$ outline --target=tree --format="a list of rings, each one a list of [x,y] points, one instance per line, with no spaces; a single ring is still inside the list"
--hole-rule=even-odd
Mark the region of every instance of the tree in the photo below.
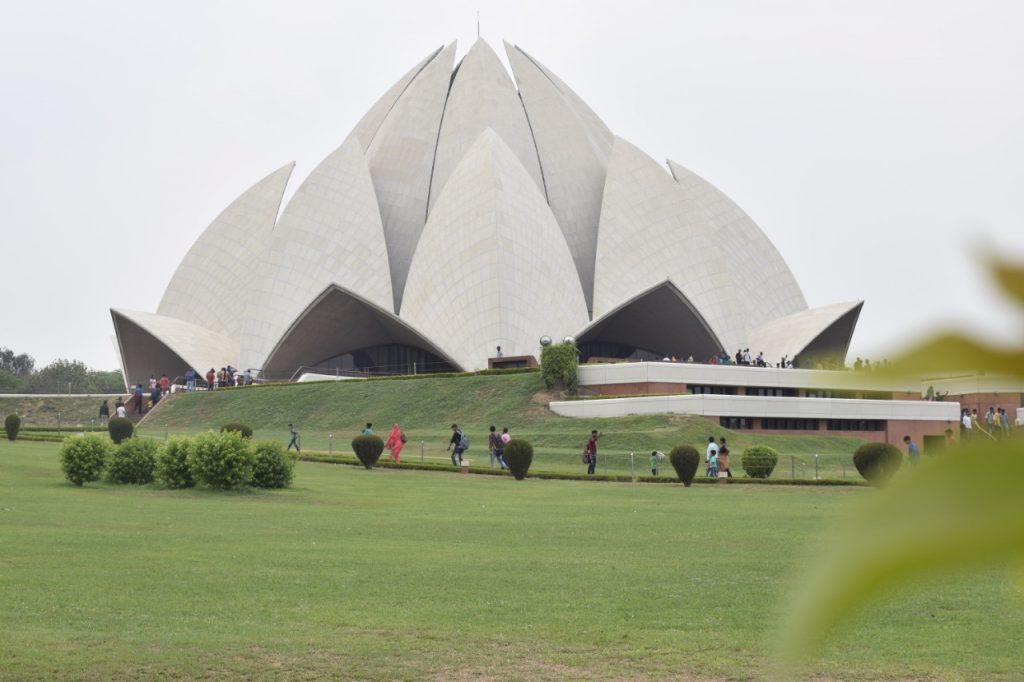
[[[21,378],[26,378],[33,373],[35,361],[33,357],[24,353],[16,355],[13,351],[5,347],[0,347],[0,371],[7,372]]]

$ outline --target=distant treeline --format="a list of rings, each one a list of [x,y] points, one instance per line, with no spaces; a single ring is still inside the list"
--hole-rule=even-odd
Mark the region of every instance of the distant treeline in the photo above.
[[[125,391],[121,370],[99,371],[91,369],[82,362],[77,360],[58,359],[41,369],[36,370],[34,358],[26,353],[17,354],[6,347],[0,347],[0,393],[50,394],[55,393],[67,394],[104,393],[117,393]]]

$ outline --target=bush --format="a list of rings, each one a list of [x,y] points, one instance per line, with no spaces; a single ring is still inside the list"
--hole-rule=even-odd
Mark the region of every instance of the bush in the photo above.
[[[208,432],[194,437],[186,459],[188,466],[197,482],[219,489],[236,489],[247,485],[251,482],[253,469],[253,453],[247,442],[236,432],[213,433]]]
[[[687,445],[681,445],[672,449],[669,456],[670,461],[677,474],[679,480],[683,483],[685,487],[690,487],[698,468],[700,460],[700,455],[694,447]]]
[[[132,421],[124,417],[114,417],[109,420],[108,425],[108,429],[111,440],[116,444],[120,444],[123,440],[132,438],[134,430],[134,425]]]
[[[191,446],[191,441],[186,438],[171,438],[161,449],[157,457],[155,476],[169,488],[189,488],[195,486],[195,480],[188,463],[187,459]]]
[[[83,436],[77,436],[65,439],[60,449],[61,466],[65,476],[68,480],[77,486],[82,486],[84,482],[96,481],[100,479],[106,466],[111,444],[101,436],[90,434]]]
[[[576,344],[563,342],[542,347],[541,354],[541,367],[542,377],[547,388],[551,388],[561,382],[570,394],[575,394],[577,390],[578,350]]]
[[[253,431],[252,428],[245,424],[238,422],[231,422],[221,425],[220,432],[235,432],[240,434],[243,439],[251,439],[253,435]]]
[[[879,443],[875,442],[865,444],[857,448],[853,457],[855,466],[863,478],[873,485],[881,487],[899,469],[902,463],[902,453],[894,446],[887,443]]]
[[[254,460],[252,483],[255,487],[264,488],[286,488],[291,484],[293,475],[294,461],[285,451],[283,446],[279,442],[273,441],[260,441],[253,446]]]
[[[526,476],[532,462],[533,456],[533,449],[531,444],[527,440],[513,438],[506,445],[504,453],[504,457],[509,469],[516,480],[523,480]]]
[[[159,447],[157,443],[150,439],[139,438],[127,440],[115,448],[110,456],[107,474],[112,483],[145,485],[153,482],[156,465],[156,458]]]
[[[353,439],[351,445],[359,461],[364,465],[366,469],[370,469],[375,465],[384,449],[384,443],[382,439],[376,435],[370,436],[364,436],[360,435]]]
[[[6,416],[5,423],[6,438],[11,441],[15,441],[21,426],[21,420],[19,416],[15,414]]]
[[[742,454],[741,465],[744,471],[748,477],[755,478],[766,479],[770,477],[778,461],[778,452],[769,446],[753,446],[745,449]]]

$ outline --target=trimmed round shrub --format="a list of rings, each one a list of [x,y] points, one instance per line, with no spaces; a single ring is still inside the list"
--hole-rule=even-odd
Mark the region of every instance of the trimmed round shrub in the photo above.
[[[353,439],[351,445],[359,461],[364,465],[366,469],[370,469],[375,465],[384,449],[384,442],[378,435],[366,436],[360,435]]]
[[[108,429],[111,440],[116,444],[120,444],[123,440],[132,438],[134,430],[134,424],[130,419],[123,417],[114,417],[109,420],[108,425]]]
[[[863,478],[873,485],[878,486],[884,485],[902,465],[902,454],[900,450],[891,444],[886,443],[872,442],[859,446],[853,456],[855,466]]]
[[[669,456],[670,461],[679,479],[686,487],[690,487],[698,468],[700,460],[700,454],[694,447],[687,445],[681,445],[672,449]]]
[[[741,465],[747,476],[753,478],[766,479],[770,477],[778,461],[778,454],[776,450],[767,446],[752,446],[744,449],[741,460]]]
[[[5,426],[6,436],[9,441],[15,441],[21,426],[21,420],[19,416],[15,414],[10,414],[5,419]]]
[[[253,445],[254,459],[252,482],[253,486],[261,488],[286,488],[291,484],[293,475],[294,461],[286,452],[284,448],[278,441],[259,441]]]
[[[156,458],[159,447],[155,440],[141,438],[128,440],[114,448],[110,456],[107,471],[107,477],[112,483],[145,485],[153,482],[156,463]]]
[[[527,440],[513,438],[506,444],[504,452],[504,457],[509,469],[516,480],[524,480],[532,463],[533,455],[533,447]]]
[[[101,478],[107,463],[111,446],[108,440],[98,435],[91,434],[64,439],[59,452],[62,469],[66,478],[76,486],[81,486],[86,482],[97,481]]]
[[[158,453],[155,474],[160,481],[169,488],[179,489],[194,487],[195,479],[189,466],[187,458],[191,448],[191,439],[178,437],[169,439]]]
[[[221,426],[220,431],[222,432],[237,432],[245,439],[251,439],[253,435],[253,431],[252,428],[245,424],[238,422],[230,422]]]
[[[194,437],[186,459],[189,467],[197,482],[216,489],[229,490],[243,487],[251,483],[253,468],[253,453],[247,441],[237,432],[229,432],[219,433],[207,432]]]

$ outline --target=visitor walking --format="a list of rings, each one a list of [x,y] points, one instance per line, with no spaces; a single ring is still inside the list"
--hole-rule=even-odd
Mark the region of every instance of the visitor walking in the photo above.
[[[917,445],[912,440],[910,436],[906,435],[903,440],[907,447],[909,463],[913,466],[916,466],[919,462],[920,456],[920,452]]]
[[[190,366],[187,370],[185,375],[186,381],[186,392],[194,392],[196,388],[196,383],[197,373],[195,369]]]
[[[468,447],[468,438],[463,431],[459,428],[457,424],[451,424],[452,436],[445,451],[451,451],[451,459],[453,466],[459,467],[462,462],[462,455]]]
[[[512,438],[507,427],[503,427],[503,431],[499,438],[499,443],[498,460],[503,470],[509,467],[503,457],[506,447]]]
[[[711,458],[716,457],[716,466],[717,464],[718,446],[715,441],[714,437],[710,435],[707,446],[705,458],[706,470],[706,477],[712,477],[711,464]]]
[[[124,403],[119,399],[115,406],[115,413],[117,417],[122,418],[126,418],[126,408]]]
[[[291,422],[288,426],[290,433],[290,440],[288,445],[285,451],[290,451],[291,447],[294,446],[297,453],[300,453],[299,435],[297,431]]]
[[[396,464],[400,462],[400,454],[406,440],[406,436],[401,430],[398,423],[394,423],[384,446],[390,450],[391,460]]]
[[[168,395],[170,392],[170,381],[165,372],[159,381],[160,389],[162,395]]]
[[[659,472],[659,461],[665,457],[665,455],[657,450],[653,450],[651,454],[651,468],[652,476],[657,477]]]
[[[372,428],[372,423],[367,422],[365,427],[363,428],[362,433],[363,436],[371,436],[375,434]]]
[[[961,422],[961,440],[970,440],[973,426],[970,414],[968,410],[964,409],[962,413]]]
[[[160,400],[162,396],[161,388],[158,386],[150,391],[150,409],[156,406]]]
[[[588,466],[587,475],[593,475],[596,470],[598,448],[597,442],[604,434],[593,429],[584,449],[584,461]]]
[[[215,370],[211,367],[206,376],[207,386],[207,390],[211,391],[214,390],[215,386],[216,375]]]
[[[731,475],[729,459],[729,450],[726,444],[726,440],[723,436],[720,441],[717,459],[718,477],[719,483],[727,483],[728,479]]]
[[[496,432],[496,426],[491,425],[489,429],[488,441],[489,459],[489,465],[492,470],[498,457],[498,453],[500,449],[501,445],[500,435]]]
[[[139,414],[143,414],[143,389],[142,384],[138,384],[134,390],[135,407],[134,411]]]
[[[99,421],[101,426],[107,426],[109,421],[110,408],[107,400],[103,400],[99,408]]]

